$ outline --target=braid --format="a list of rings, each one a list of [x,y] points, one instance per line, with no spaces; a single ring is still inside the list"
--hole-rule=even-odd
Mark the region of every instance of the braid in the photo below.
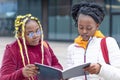
[[[44,51],[43,46],[43,32],[41,24],[39,20],[35,17],[34,18],[31,14],[28,14],[24,15],[20,15],[16,17],[15,24],[14,23],[15,27],[15,36],[17,40],[20,50],[21,58],[22,56],[22,60],[24,67],[26,65],[25,62],[25,60],[23,54],[23,50],[22,52],[23,48],[25,49],[25,53],[27,58],[28,64],[30,64],[30,62],[27,49],[25,37],[24,38],[25,34],[25,24],[30,20],[35,20],[38,24],[42,33],[41,38],[41,43],[42,57],[42,61],[41,59],[42,63],[41,61],[42,65],[44,60],[44,54],[43,56]],[[22,45],[19,39],[20,38],[22,38],[24,47],[22,47]]]

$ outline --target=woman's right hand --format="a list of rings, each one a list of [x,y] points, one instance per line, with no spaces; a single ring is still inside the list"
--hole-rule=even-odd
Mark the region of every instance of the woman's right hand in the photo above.
[[[30,64],[26,65],[22,70],[22,74],[23,72],[24,77],[29,77],[27,78],[37,75],[38,71],[38,68],[33,64]]]

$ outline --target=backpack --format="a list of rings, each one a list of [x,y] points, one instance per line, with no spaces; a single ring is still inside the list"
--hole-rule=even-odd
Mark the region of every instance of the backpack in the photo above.
[[[106,43],[106,37],[102,39],[100,44],[101,46],[102,54],[104,59],[107,64],[110,64],[109,59],[108,49]]]

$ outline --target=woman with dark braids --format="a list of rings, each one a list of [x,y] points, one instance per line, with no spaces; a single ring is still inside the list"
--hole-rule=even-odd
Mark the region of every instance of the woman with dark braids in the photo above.
[[[30,14],[26,14],[28,15],[20,15],[16,17],[15,24],[15,29],[16,35],[15,33],[16,41],[12,43],[7,45],[6,48],[3,59],[2,64],[0,71],[0,80],[38,80],[36,76],[37,72],[38,74],[38,68],[33,64],[36,62],[42,64],[48,65],[57,68],[62,69],[62,67],[58,61],[52,50],[47,42],[43,41],[43,32],[42,27],[39,21],[36,17],[34,17]]]
[[[76,39],[75,37],[74,43],[69,46],[68,49],[68,66],[70,67],[74,65],[79,65],[85,63],[92,63],[87,67],[83,69],[89,73],[91,74],[87,75],[86,76],[86,72],[84,76],[81,76],[70,79],[71,80],[120,80],[120,51],[117,43],[115,39],[111,37],[107,37],[106,39],[106,43],[108,51],[109,63],[111,64],[108,64],[106,63],[104,58],[103,57],[101,46],[102,47],[100,43],[101,43],[101,40],[105,37],[99,29],[99,26],[102,22],[104,18],[104,12],[101,6],[95,3],[91,2],[80,2],[82,3],[73,5],[72,10],[72,16],[76,24],[78,29],[79,35]]]

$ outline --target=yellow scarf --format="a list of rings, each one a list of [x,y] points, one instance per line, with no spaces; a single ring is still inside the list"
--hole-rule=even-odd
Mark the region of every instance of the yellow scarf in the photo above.
[[[85,50],[88,43],[88,41],[83,41],[82,37],[81,36],[77,36],[79,37],[75,38],[74,43],[77,43],[79,46],[84,48]],[[100,38],[104,38],[105,37],[102,33],[101,31],[97,30],[94,35],[95,37]]]

